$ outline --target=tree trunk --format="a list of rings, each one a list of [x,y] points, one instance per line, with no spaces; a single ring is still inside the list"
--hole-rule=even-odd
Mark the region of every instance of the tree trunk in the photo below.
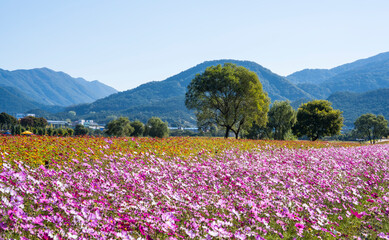
[[[226,127],[225,139],[226,137],[227,139],[229,135],[230,127]]]

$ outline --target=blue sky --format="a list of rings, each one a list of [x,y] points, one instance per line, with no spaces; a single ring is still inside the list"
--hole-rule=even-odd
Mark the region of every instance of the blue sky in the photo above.
[[[254,61],[280,75],[286,75],[305,68],[329,68],[359,59],[369,57],[389,50],[389,0],[328,0],[324,1],[308,0],[258,0],[254,1],[207,0],[186,1],[178,0],[150,1],[114,0],[107,1],[93,0],[0,0],[0,68],[9,70],[47,67],[57,71],[63,71],[74,77],[82,77],[89,81],[98,80],[119,90],[127,90],[146,82],[162,80],[207,60],[224,59],[233,59]]]

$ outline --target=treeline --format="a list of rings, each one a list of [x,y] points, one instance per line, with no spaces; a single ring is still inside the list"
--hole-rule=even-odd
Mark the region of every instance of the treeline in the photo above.
[[[374,143],[383,137],[388,137],[389,133],[388,121],[381,115],[376,115],[369,113],[360,115],[354,123],[354,129],[346,131],[341,134],[339,129],[343,126],[342,121],[341,112],[330,107],[331,103],[324,100],[315,100],[302,105],[297,111],[293,109],[288,101],[275,101],[268,114],[268,121],[266,126],[259,126],[255,124],[245,133],[241,137],[253,139],[294,140],[305,136],[313,140],[320,138],[331,140],[354,141],[367,141]]]
[[[20,124],[11,127],[11,134],[14,135],[21,135],[24,131],[29,131],[35,135],[48,136],[73,136],[75,131],[71,128],[54,128],[30,127],[22,127]]]
[[[31,116],[23,118],[18,121],[15,117],[3,112],[4,113],[0,113],[0,129],[6,131],[10,130],[12,135],[20,135],[27,130],[36,135],[59,136],[74,136],[72,135],[80,136],[84,135],[101,136],[115,136],[119,137],[132,136],[139,137],[144,136],[157,137],[161,138],[169,136],[169,130],[167,122],[163,122],[159,117],[152,117],[144,124],[138,120],[131,122],[127,117],[120,117],[109,122],[104,131],[89,129],[82,125],[76,125],[74,129],[70,128],[54,128],[48,127],[47,120],[42,117],[38,118]]]
[[[185,104],[187,108],[195,111],[198,128],[204,132],[211,132],[218,128],[224,129],[226,139],[232,131],[236,138],[241,137],[256,139],[271,139],[282,140],[304,138],[314,141],[321,138],[341,135],[341,130],[344,125],[344,119],[341,111],[331,107],[332,103],[326,100],[314,100],[300,105],[297,111],[292,108],[289,102],[281,102],[275,101],[269,110],[270,100],[268,95],[263,89],[257,75],[243,67],[227,63],[222,66],[218,65],[207,68],[204,73],[196,75],[189,85],[185,97]],[[382,115],[376,116],[372,114],[362,114],[355,122],[355,133],[373,142],[389,134],[388,122]]]
[[[169,132],[168,123],[163,121],[157,117],[153,117],[148,120],[146,124],[144,124],[138,120],[131,122],[128,118],[124,117],[119,117],[119,118],[111,121],[107,124],[106,129],[106,133],[110,136],[116,136],[120,137],[129,136],[139,137],[144,136],[157,137],[161,138],[169,136]]]

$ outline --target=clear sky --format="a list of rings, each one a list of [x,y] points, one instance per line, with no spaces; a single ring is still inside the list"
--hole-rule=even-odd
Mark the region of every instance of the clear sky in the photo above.
[[[162,80],[207,60],[224,59],[233,59],[254,61],[280,75],[286,75],[305,68],[330,68],[362,58],[370,57],[379,53],[389,51],[389,0],[254,0],[195,0],[166,0],[162,1],[142,0],[14,0],[0,0],[0,68],[9,70],[47,67],[57,71],[63,71],[74,77],[82,77],[89,81],[98,80],[119,90],[127,90],[146,82]]]

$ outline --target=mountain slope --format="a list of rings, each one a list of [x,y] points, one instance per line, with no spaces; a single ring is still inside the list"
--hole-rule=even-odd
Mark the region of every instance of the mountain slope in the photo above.
[[[301,98],[310,98],[311,96],[284,78],[271,72],[271,71],[253,62],[233,60],[216,60],[214,61],[207,61],[160,82],[150,82],[142,85],[134,89],[114,94],[90,104],[84,104],[68,108],[68,110],[73,110],[80,114],[87,114],[91,112],[126,112],[126,109],[137,107],[141,111],[142,107],[148,106],[159,105],[161,101],[166,101],[172,103],[169,99],[174,98],[182,99],[183,101],[187,86],[196,74],[204,72],[207,67],[220,64],[229,63],[233,63],[247,68],[252,71],[256,72],[262,84],[264,89],[269,95],[272,101],[277,100],[293,100]],[[180,109],[184,106],[182,101]],[[175,107],[171,106],[172,110]]]
[[[330,89],[331,92],[342,91],[363,92],[371,90],[375,90],[381,88],[389,88],[389,59],[376,62],[372,62],[356,68],[340,73],[320,84],[321,87]]]
[[[10,87],[4,86],[6,87],[0,87],[0,112],[6,112],[10,114],[21,113],[32,109],[41,108],[43,107],[43,105],[34,101],[17,89]]]
[[[389,88],[389,52],[385,52],[369,58],[359,60],[330,69],[307,69],[293,73],[286,78],[292,82],[298,84],[296,85],[317,98],[326,98],[332,93],[339,91],[364,92],[364,91],[375,90],[381,88]]]
[[[40,68],[38,69],[9,71],[0,69],[0,85],[12,87],[18,90],[41,104],[66,106],[83,103],[88,103],[117,92],[116,90],[97,81],[89,82],[81,78],[74,78],[63,72],[56,72],[47,68]]]
[[[340,92],[331,95],[328,99],[332,104],[335,109],[339,109],[343,111],[343,115],[345,119],[345,125],[352,126],[356,119],[361,115],[367,113],[372,113],[377,115],[381,114],[387,119],[389,119],[389,88],[384,88],[386,89],[381,89],[362,93]]]
[[[296,84],[304,83],[315,84],[319,84],[332,77],[336,75],[336,73],[328,69],[306,69],[299,71],[287,76],[287,79]]]

